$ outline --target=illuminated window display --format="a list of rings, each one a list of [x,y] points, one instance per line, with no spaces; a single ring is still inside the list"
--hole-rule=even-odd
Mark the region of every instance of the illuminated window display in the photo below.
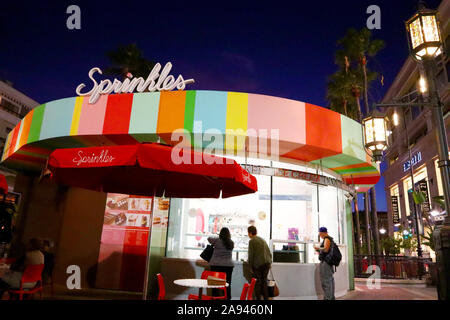
[[[248,237],[247,232],[248,226],[253,225],[258,229],[258,235],[265,239],[273,251],[275,262],[288,262],[313,263],[318,261],[313,249],[313,242],[318,242],[318,226],[326,226],[331,236],[340,244],[345,244],[343,232],[345,199],[344,191],[334,186],[325,186],[298,179],[260,174],[255,174],[258,184],[258,193],[225,199],[171,199],[166,257],[172,258],[198,259],[201,252],[208,244],[207,237],[213,234],[217,235],[222,227],[229,227],[235,247],[232,257],[236,260],[247,260]],[[314,169],[288,163],[288,169],[312,173]],[[246,163],[261,164],[257,161],[249,161]],[[280,163],[276,163],[276,167],[281,168]],[[241,163],[242,159],[234,159]]]

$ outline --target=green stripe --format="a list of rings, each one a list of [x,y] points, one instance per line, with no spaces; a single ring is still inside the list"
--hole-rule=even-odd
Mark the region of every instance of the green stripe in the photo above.
[[[354,173],[363,172],[369,172],[378,173],[378,172],[375,168],[371,167],[363,167],[359,168],[354,168],[342,170],[335,170],[340,174]]]
[[[184,128],[190,132],[194,131],[193,130],[194,114],[195,109],[195,105],[196,91],[189,90],[191,91],[186,91],[185,109],[184,122]]]
[[[196,90],[191,90],[186,92],[185,112],[184,119],[184,129],[188,131],[190,134],[190,138],[191,146],[194,146],[193,126],[195,110]]]
[[[353,229],[354,231],[353,222],[353,218],[352,209],[350,201],[345,200],[345,208],[346,226],[347,236],[346,234],[347,242],[347,247],[348,271],[349,289],[353,291],[355,287],[354,284],[354,273],[353,250]]]
[[[28,144],[37,141],[39,141],[42,124],[46,105],[44,103],[43,105],[36,107],[33,112],[33,116],[28,136],[27,143]]]

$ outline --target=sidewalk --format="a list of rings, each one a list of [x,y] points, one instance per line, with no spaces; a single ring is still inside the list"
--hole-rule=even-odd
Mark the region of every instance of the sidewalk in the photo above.
[[[422,288],[409,285],[385,284],[381,284],[380,289],[369,289],[365,284],[359,283],[355,285],[355,291],[350,291],[347,295],[337,300],[437,300],[437,292],[435,287],[428,287]]]

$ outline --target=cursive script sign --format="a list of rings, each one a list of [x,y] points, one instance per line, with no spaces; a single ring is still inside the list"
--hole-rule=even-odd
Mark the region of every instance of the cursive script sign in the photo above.
[[[78,157],[74,158],[72,161],[78,166],[82,165],[84,163],[111,163],[114,161],[115,157],[108,155],[108,150],[102,150],[99,156],[94,154],[90,155],[86,155],[85,156],[84,151],[80,150],[78,153]]]
[[[169,74],[172,67],[172,63],[168,61],[160,73],[161,64],[157,62],[146,79],[141,77],[135,78],[131,75],[122,81],[115,79],[112,81],[108,79],[101,80],[99,84],[93,77],[96,72],[102,74],[101,68],[95,67],[91,69],[88,74],[93,83],[93,87],[90,91],[83,93],[80,91],[87,86],[82,82],[76,89],[77,95],[82,96],[90,95],[89,102],[91,104],[96,102],[101,94],[118,93],[131,93],[135,91],[140,92],[148,90],[149,92],[160,91],[168,91],[176,89],[181,90],[185,89],[187,84],[194,83],[194,79],[184,79],[182,75],[180,75],[176,78],[172,75]]]

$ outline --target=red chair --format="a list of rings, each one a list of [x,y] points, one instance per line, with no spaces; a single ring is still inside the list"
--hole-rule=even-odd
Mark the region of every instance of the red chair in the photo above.
[[[241,292],[240,300],[246,300],[249,287],[249,284],[247,283],[245,283],[243,287],[242,294]]]
[[[248,289],[248,293],[247,300],[253,300],[253,293],[255,285],[257,280],[256,278],[252,278],[251,282]]]
[[[26,267],[22,275],[21,281],[19,289],[12,289],[8,290],[10,296],[14,294],[19,294],[19,300],[23,300],[23,294],[33,294],[39,291],[40,295],[40,299],[42,299],[42,293],[43,289],[42,284],[42,272],[44,268],[44,264],[40,264],[38,265],[30,265]],[[23,288],[23,285],[27,283],[36,283],[35,287],[29,288]]]
[[[157,275],[158,284],[159,288],[159,292],[157,300],[165,300],[165,288],[163,276],[159,273]]]
[[[226,280],[226,274],[227,273],[223,272],[210,271],[204,270],[200,278],[206,280],[209,276],[217,278]],[[219,290],[224,290],[224,295],[222,296],[215,297],[206,295],[202,295],[202,300],[226,300],[227,298],[227,292],[226,288],[227,287],[219,288]],[[199,296],[195,294],[191,294],[188,296],[188,300],[199,300]]]

